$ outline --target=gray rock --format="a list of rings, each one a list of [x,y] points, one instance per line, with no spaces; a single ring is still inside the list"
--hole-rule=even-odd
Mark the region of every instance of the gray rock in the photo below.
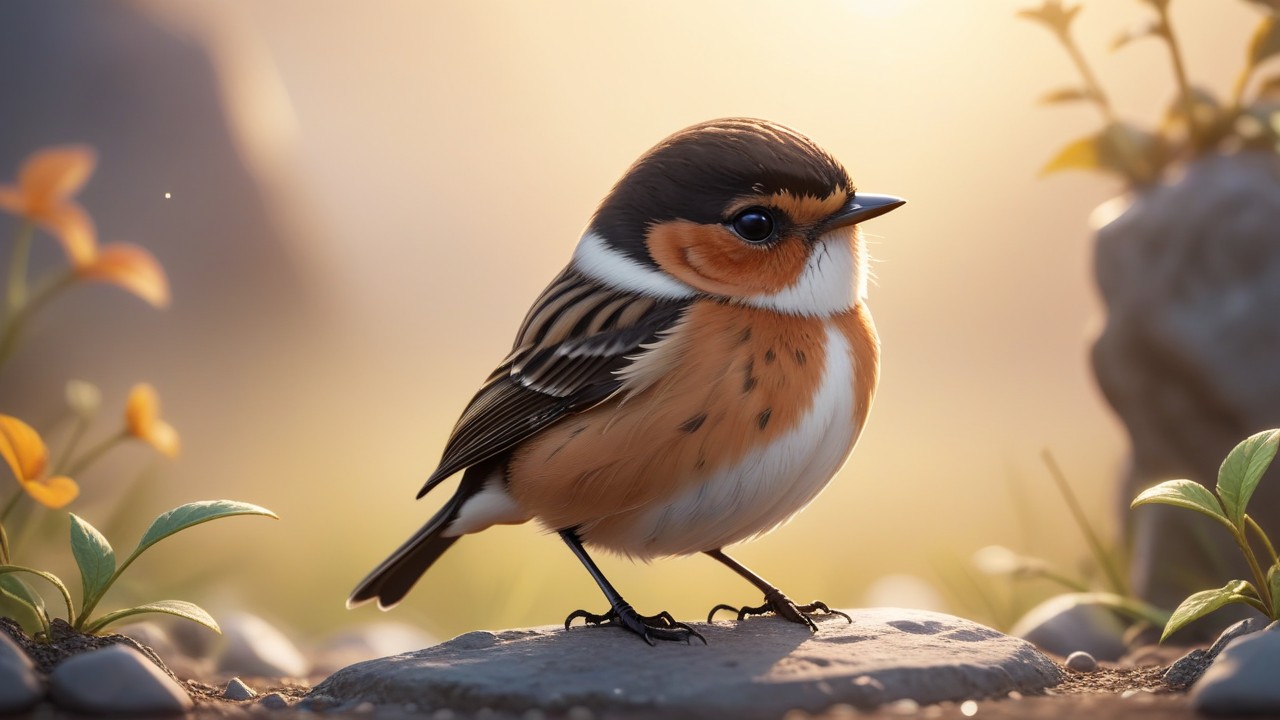
[[[232,614],[221,623],[225,643],[217,664],[222,671],[252,676],[271,677],[287,676],[292,677],[305,676],[309,671],[309,664],[291,640],[274,626],[256,615],[241,612]]]
[[[1059,595],[1048,599],[1028,611],[1011,629],[1010,634],[1025,639],[1043,650],[1064,657],[1076,651],[1087,652],[1097,660],[1114,661],[1124,655],[1126,649],[1123,639],[1125,627],[1111,611],[1099,605],[1080,603],[1069,595]]]
[[[1089,653],[1082,651],[1077,651],[1071,653],[1066,659],[1066,666],[1071,670],[1078,672],[1087,673],[1096,671],[1098,668],[1097,660]]]
[[[34,664],[22,649],[5,633],[0,633],[0,716],[20,712],[33,706],[44,697],[44,688]]]
[[[1196,710],[1211,714],[1259,714],[1280,715],[1280,683],[1276,683],[1276,668],[1280,666],[1280,632],[1260,632],[1237,638],[1229,642],[1191,691],[1192,704]]]
[[[59,664],[50,675],[50,697],[56,705],[71,711],[93,714],[159,714],[184,712],[192,707],[192,701],[185,690],[137,651],[124,645],[118,644],[73,656]]]
[[[1256,618],[1248,618],[1233,625],[1222,632],[1214,643],[1207,649],[1194,649],[1174,662],[1162,676],[1162,681],[1173,689],[1184,689],[1195,683],[1226,646],[1234,639],[1263,629],[1263,620]]]
[[[223,697],[228,700],[239,701],[249,700],[256,697],[257,693],[245,684],[240,678],[236,677],[231,679],[224,690]]]
[[[852,625],[835,616],[819,618],[819,633],[775,618],[755,618],[736,623],[694,624],[709,644],[660,643],[654,648],[619,629],[548,627],[498,632],[473,632],[424,650],[366,662],[342,669],[317,686],[309,697],[400,705],[411,703],[427,714],[447,709],[466,715],[487,707],[499,713],[519,713],[536,706],[553,715],[576,713],[647,712],[664,717],[776,718],[795,708],[813,712],[841,703],[867,708],[904,698],[923,703],[1002,696],[1012,691],[1032,692],[1057,683],[1063,678],[1057,666],[1028,643],[969,621],[929,611],[893,609],[851,610]]]
[[[1248,569],[1230,536],[1208,518],[1179,508],[1147,507],[1128,513],[1128,502],[1142,490],[1166,478],[1189,478],[1212,487],[1226,452],[1251,433],[1280,425],[1280,363],[1275,362],[1280,332],[1280,243],[1276,243],[1276,227],[1280,225],[1280,158],[1269,151],[1206,155],[1187,165],[1183,177],[1136,192],[1123,213],[1097,231],[1095,274],[1106,309],[1106,323],[1091,352],[1100,389],[1125,425],[1132,444],[1132,458],[1120,497],[1133,539],[1132,586],[1139,595],[1157,605],[1173,607],[1192,592],[1220,585],[1223,577],[1248,577]],[[1263,528],[1280,527],[1280,468],[1278,464],[1259,485],[1249,512]],[[1216,612],[1180,634],[1181,639],[1210,638],[1237,617]]]

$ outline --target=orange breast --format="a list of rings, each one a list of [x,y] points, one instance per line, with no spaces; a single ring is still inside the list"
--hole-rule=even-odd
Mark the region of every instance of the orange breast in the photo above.
[[[604,518],[660,505],[720,468],[732,466],[752,448],[773,441],[796,425],[810,407],[825,365],[825,321],[703,300],[691,307],[683,321],[625,372],[624,390],[614,399],[555,425],[518,448],[509,466],[509,492],[521,508],[554,529],[587,525]],[[868,314],[854,310],[838,322],[848,335],[858,365],[855,413],[860,428],[875,381],[876,343]]]

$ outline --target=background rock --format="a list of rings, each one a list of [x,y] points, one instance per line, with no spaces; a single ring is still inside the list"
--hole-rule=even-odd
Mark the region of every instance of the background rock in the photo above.
[[[1099,605],[1081,603],[1068,594],[1049,598],[1028,611],[1011,629],[1010,634],[1025,639],[1043,650],[1064,657],[1078,651],[1087,652],[1097,660],[1114,661],[1124,655],[1126,649],[1123,639],[1125,627],[1111,611]]]
[[[660,643],[654,648],[616,628],[576,628],[567,632],[558,627],[469,633],[432,648],[362,663],[339,671],[315,688],[310,697],[340,703],[413,704],[424,711],[450,709],[465,714],[482,710],[521,712],[534,706],[555,714],[578,706],[597,713],[630,712],[667,717],[777,718],[793,708],[816,712],[841,702],[865,708],[904,698],[926,703],[1004,695],[1010,691],[1033,692],[1061,681],[1061,670],[1028,643],[966,620],[927,611],[892,609],[851,610],[852,625],[837,617],[819,618],[819,633],[770,617],[734,623],[695,624],[710,644]]]
[[[437,644],[438,640],[412,625],[394,622],[379,622],[360,626],[339,632],[324,640],[313,653],[313,672],[327,675],[354,663],[403,653],[421,649]]]
[[[307,675],[310,665],[295,645],[285,634],[262,618],[248,613],[241,612],[229,615],[220,623],[225,641],[217,664],[221,670],[245,675],[271,677],[285,676],[300,677]]]
[[[1280,308],[1280,245],[1275,238],[1280,221],[1280,158],[1272,154],[1245,152],[1234,155],[1210,155],[1188,165],[1184,178],[1138,193],[1126,211],[1097,232],[1095,274],[1106,308],[1106,323],[1093,348],[1092,361],[1101,390],[1128,430],[1133,458],[1120,498],[1126,524],[1133,523],[1133,590],[1155,604],[1172,608],[1192,592],[1218,586],[1228,577],[1248,577],[1248,570],[1228,535],[1212,521],[1182,509],[1149,506],[1129,514],[1128,504],[1139,492],[1161,480],[1186,477],[1213,487],[1221,461],[1232,447],[1253,432],[1280,425]],[[1274,467],[1255,494],[1249,512],[1265,529],[1280,528],[1280,469]],[[1206,639],[1239,615],[1215,613],[1199,636]]]

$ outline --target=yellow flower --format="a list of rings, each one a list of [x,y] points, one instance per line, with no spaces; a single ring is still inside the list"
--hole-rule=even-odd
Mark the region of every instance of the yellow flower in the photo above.
[[[68,504],[78,496],[80,490],[74,480],[65,476],[44,477],[48,461],[47,447],[34,429],[16,418],[0,414],[0,453],[21,486],[31,497],[41,504],[54,509],[60,508]]]
[[[76,266],[92,261],[96,250],[96,236],[92,220],[84,209],[70,198],[82,187],[92,173],[96,163],[96,154],[92,148],[82,145],[68,145],[45,148],[30,155],[20,168],[17,185],[0,185],[0,209],[20,216],[42,227],[59,240],[68,258]]]
[[[156,307],[165,307],[170,302],[169,287],[166,274],[153,255],[141,247],[126,243],[111,243],[94,252],[88,260],[82,263],[76,263],[75,275],[84,280],[108,282],[120,286]]]
[[[168,423],[159,418],[159,400],[155,390],[149,383],[139,383],[132,388],[127,399],[125,416],[127,433],[148,443],[165,456],[175,459],[179,452],[179,437],[175,429]]]

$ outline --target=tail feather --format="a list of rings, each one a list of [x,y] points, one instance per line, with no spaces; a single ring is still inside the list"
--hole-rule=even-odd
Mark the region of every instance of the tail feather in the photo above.
[[[441,535],[457,516],[462,505],[483,486],[484,473],[476,467],[467,470],[455,494],[432,518],[357,585],[347,600],[346,607],[351,608],[376,599],[379,608],[385,610],[397,605],[435,561],[457,541],[458,537],[448,537]]]

